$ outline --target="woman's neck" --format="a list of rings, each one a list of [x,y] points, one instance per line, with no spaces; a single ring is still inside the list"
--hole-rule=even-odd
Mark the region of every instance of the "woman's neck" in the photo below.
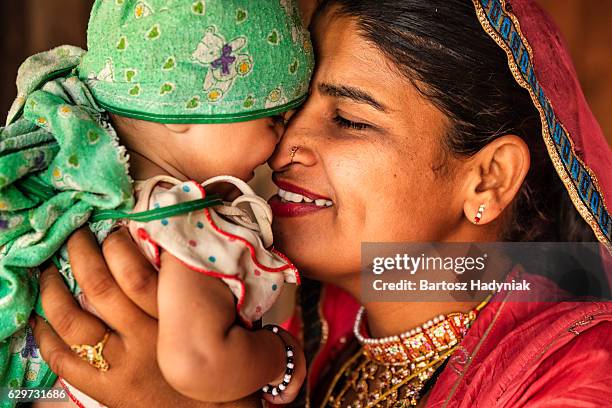
[[[471,301],[450,301],[428,302],[422,301],[390,302],[370,302],[365,304],[365,316],[370,336],[377,338],[398,335],[417,327],[441,314],[445,315],[455,312],[468,312],[477,306],[485,299],[484,298]],[[338,286],[348,292],[356,299],[360,299],[362,288],[358,279],[351,281],[345,277],[342,282],[333,282],[334,285]]]
[[[467,312],[478,305],[481,301],[473,301],[469,302],[403,302],[399,303],[391,302],[379,302],[366,304],[366,309],[367,323],[370,335],[375,338],[386,337],[403,333],[419,326],[431,319],[441,314],[445,315],[454,312]]]

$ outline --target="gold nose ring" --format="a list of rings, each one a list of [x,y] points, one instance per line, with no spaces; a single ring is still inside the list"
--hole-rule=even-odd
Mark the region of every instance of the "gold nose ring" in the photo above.
[[[293,146],[290,151],[290,154],[291,164],[293,164],[295,155],[300,148],[299,146]]]

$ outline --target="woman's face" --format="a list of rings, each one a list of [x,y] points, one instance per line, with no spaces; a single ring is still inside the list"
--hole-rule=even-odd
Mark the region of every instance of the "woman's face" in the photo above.
[[[462,221],[462,201],[458,193],[457,172],[461,164],[445,153],[441,143],[448,125],[446,117],[435,107],[421,96],[406,78],[395,72],[392,65],[380,51],[360,36],[356,23],[346,17],[338,17],[331,10],[317,19],[313,33],[313,39],[317,53],[316,73],[311,84],[311,94],[304,106],[294,116],[270,163],[275,172],[274,181],[283,190],[293,194],[279,193],[292,202],[285,203],[276,195],[270,202],[275,213],[274,224],[275,238],[279,246],[306,275],[325,281],[346,284],[359,276],[360,264],[360,247],[362,242],[441,241],[458,239],[455,232]],[[320,205],[304,202],[318,197]],[[291,162],[291,151],[294,146],[299,147]]]

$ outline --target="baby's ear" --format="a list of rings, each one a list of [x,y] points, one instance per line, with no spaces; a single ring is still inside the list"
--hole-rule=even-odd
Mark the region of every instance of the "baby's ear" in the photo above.
[[[188,132],[191,126],[192,125],[186,124],[164,124],[164,125],[170,132],[178,134],[182,134]]]

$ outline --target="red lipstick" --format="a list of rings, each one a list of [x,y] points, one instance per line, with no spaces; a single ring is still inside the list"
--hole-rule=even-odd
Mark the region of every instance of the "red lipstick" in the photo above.
[[[274,183],[281,189],[287,192],[298,194],[312,201],[309,203],[304,201],[297,203],[292,201],[284,200],[278,195],[273,196],[268,202],[275,216],[284,217],[292,217],[304,215],[316,212],[330,208],[329,206],[316,205],[315,200],[319,200],[332,201],[326,197],[307,190],[284,181],[274,179]]]
[[[307,190],[289,183],[281,180],[273,179],[274,184],[278,186],[280,189],[291,192],[296,193],[314,200],[318,199],[322,199],[329,200],[329,198],[309,191]]]

